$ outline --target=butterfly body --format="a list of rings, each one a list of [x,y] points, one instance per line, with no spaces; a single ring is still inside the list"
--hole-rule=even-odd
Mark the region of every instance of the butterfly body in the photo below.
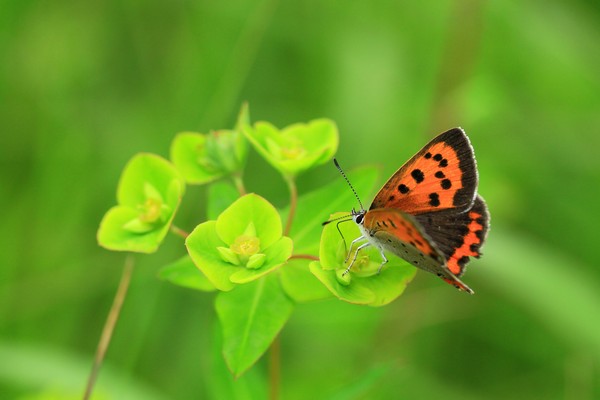
[[[362,235],[351,243],[367,241],[356,248],[353,259],[345,272],[350,270],[359,251],[368,246],[377,247],[382,257],[381,269],[387,262],[384,250],[406,260],[416,267],[436,275],[461,290],[472,293],[471,289],[459,279],[471,257],[478,257],[489,227],[489,216],[485,202],[477,193],[478,176],[473,150],[463,129],[454,128],[437,136],[398,170],[379,191],[368,210],[353,211],[352,218],[359,228]]]

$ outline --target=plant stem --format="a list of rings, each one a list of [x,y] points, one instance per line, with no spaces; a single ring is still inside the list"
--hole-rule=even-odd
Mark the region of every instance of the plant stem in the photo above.
[[[290,207],[285,229],[283,235],[286,236],[289,234],[295,214],[297,203],[297,189],[294,178],[288,176],[286,179],[290,193]]]
[[[170,231],[184,238],[185,240],[189,234],[189,233],[178,227],[172,224],[170,229],[172,230]]]
[[[123,271],[119,285],[113,301],[113,303],[103,329],[97,348],[93,365],[92,370],[89,376],[85,392],[83,398],[85,400],[89,399],[91,395],[107,350],[111,340],[112,334],[119,317],[121,309],[129,287],[134,266],[134,258],[131,254],[126,257]]]
[[[232,175],[232,177],[233,181],[240,195],[240,196],[244,196],[247,193],[245,188],[241,174],[242,173],[236,173]]]
[[[280,371],[280,336],[278,335],[271,344],[269,354],[269,400],[275,400],[279,399]]]
[[[307,254],[294,254],[289,258],[292,259],[305,259],[317,261],[319,260],[319,257],[313,255]]]

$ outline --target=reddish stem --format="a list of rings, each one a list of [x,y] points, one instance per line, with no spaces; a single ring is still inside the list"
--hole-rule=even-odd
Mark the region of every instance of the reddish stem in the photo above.
[[[184,239],[186,239],[189,235],[189,233],[178,227],[174,225],[171,225],[171,232],[180,236]]]
[[[128,255],[126,259],[119,286],[114,298],[113,303],[103,329],[97,348],[93,365],[92,370],[89,376],[85,392],[83,398],[85,400],[89,399],[91,395],[107,350],[111,340],[112,334],[119,317],[121,309],[129,287],[134,266],[134,262],[133,255]]]
[[[293,178],[286,178],[290,192],[290,207],[286,225],[284,232],[284,236],[288,236],[291,229],[292,224],[295,214],[297,203],[297,188],[295,182]]]
[[[291,256],[290,259],[306,259],[310,260],[319,261],[319,257],[308,254],[295,254]]]

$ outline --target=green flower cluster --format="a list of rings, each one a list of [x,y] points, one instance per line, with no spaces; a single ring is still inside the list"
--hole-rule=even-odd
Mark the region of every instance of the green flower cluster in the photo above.
[[[355,198],[342,179],[313,192],[298,196],[295,180],[302,173],[331,160],[338,148],[339,137],[336,125],[328,119],[319,119],[278,129],[267,121],[251,124],[247,106],[243,106],[234,129],[213,131],[208,133],[182,132],[171,143],[170,162],[154,154],[138,154],[128,162],[122,174],[117,191],[117,204],[105,214],[98,231],[98,242],[106,249],[145,253],[156,252],[169,230],[184,236],[187,254],[160,271],[161,278],[182,286],[203,291],[217,291],[216,308],[223,331],[223,353],[230,370],[236,375],[243,373],[263,354],[291,314],[294,303],[333,297],[352,303],[379,306],[389,303],[401,294],[416,271],[405,262],[393,258],[379,274],[380,256],[373,248],[362,251],[349,274],[343,275],[348,250],[334,223],[322,228],[321,223],[336,209],[351,209]],[[290,190],[290,205],[279,210],[263,197],[246,191],[243,176],[250,145],[274,168],[280,173]],[[210,184],[206,201],[208,220],[196,225],[189,234],[172,224],[185,191],[185,185]],[[368,192],[377,178],[374,169],[364,169],[351,174],[357,190]],[[339,224],[343,237],[351,239],[360,235],[354,223]]]

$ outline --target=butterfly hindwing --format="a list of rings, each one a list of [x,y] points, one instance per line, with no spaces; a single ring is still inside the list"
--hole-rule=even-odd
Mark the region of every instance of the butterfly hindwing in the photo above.
[[[461,128],[454,128],[439,135],[431,141],[420,151],[401,167],[388,181],[379,192],[371,205],[370,210],[381,208],[396,208],[413,215],[452,208],[459,210],[465,210],[471,207],[475,198],[478,180],[475,160],[472,147],[467,136]]]
[[[433,259],[438,263],[443,263],[445,260],[432,243],[431,239],[422,233],[423,230],[413,218],[400,210],[385,208],[371,210],[365,214],[364,221],[364,226],[370,235],[375,235],[375,237],[382,237],[384,233],[390,236],[383,241],[386,247],[397,241],[397,247],[395,253],[405,259],[409,252],[414,253],[419,253]],[[406,260],[412,263],[412,260]]]
[[[484,201],[478,194],[470,210],[457,212],[454,208],[436,212],[421,214],[415,217],[426,233],[436,245],[438,249],[446,259],[448,267],[453,274],[459,277],[464,273],[466,265],[471,257],[477,257],[481,255],[480,249],[486,237],[489,226],[489,214]]]
[[[447,266],[446,258],[418,221],[411,216],[396,209],[382,209],[370,210],[364,216],[364,227],[369,234],[377,239],[377,243],[384,249],[402,258],[415,266],[438,276],[462,290],[472,293],[474,292],[456,277]]]

